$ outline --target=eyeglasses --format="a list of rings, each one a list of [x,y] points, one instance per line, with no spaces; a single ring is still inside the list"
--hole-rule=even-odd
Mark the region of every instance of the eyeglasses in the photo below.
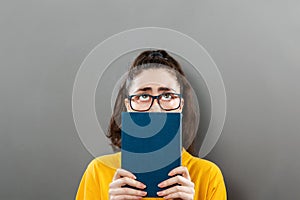
[[[155,96],[148,94],[129,95],[128,97],[130,104],[131,109],[135,111],[148,111],[152,107],[154,100],[156,98],[161,109],[168,111],[175,110],[179,108],[181,104],[181,100],[182,96],[181,94],[171,93],[162,93],[162,94]]]

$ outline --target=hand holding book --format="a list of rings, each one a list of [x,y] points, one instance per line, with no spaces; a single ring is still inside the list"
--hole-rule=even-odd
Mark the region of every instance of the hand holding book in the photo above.
[[[140,199],[144,196],[146,196],[147,192],[143,191],[141,191],[147,187],[142,183],[136,180],[136,177],[130,172],[126,170],[122,169],[117,169],[112,181],[109,187],[109,195],[111,200],[116,199]],[[127,187],[122,187],[125,186],[131,186],[131,188]],[[133,189],[136,188],[138,189]]]
[[[189,173],[186,167],[180,166],[171,171],[168,175],[172,177],[160,183],[157,187],[164,188],[174,185],[174,186],[156,193],[165,199],[176,199],[189,200],[193,200],[194,195],[195,191],[194,188],[194,184],[191,180]],[[140,199],[146,196],[147,192],[141,190],[146,189],[146,185],[138,181],[134,175],[130,172],[126,170],[122,169],[118,169],[115,174],[112,182],[110,185],[109,194],[111,200],[116,199]]]
[[[195,192],[194,187],[194,183],[192,182],[187,168],[182,166],[179,166],[171,171],[171,172],[167,175],[174,176],[162,182],[158,185],[160,188],[164,188],[169,186],[174,185],[173,187],[157,192],[158,196],[160,196],[166,199],[176,199],[193,200],[194,194]]]

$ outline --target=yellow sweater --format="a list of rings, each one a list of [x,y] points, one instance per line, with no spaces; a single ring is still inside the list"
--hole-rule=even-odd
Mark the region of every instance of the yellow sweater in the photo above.
[[[121,153],[114,153],[116,154],[107,155],[96,158],[89,164],[83,176],[78,189],[77,193],[76,200],[109,200],[109,195],[108,193],[109,189],[109,185],[113,178],[115,172],[117,168],[120,168]],[[194,200],[226,200],[226,190],[222,174],[219,168],[213,163],[209,161],[195,157],[191,155],[185,150],[183,150],[182,155],[182,166],[186,166],[189,170],[190,176],[195,185],[195,193]],[[155,199],[163,199],[161,198],[147,198],[148,200]]]

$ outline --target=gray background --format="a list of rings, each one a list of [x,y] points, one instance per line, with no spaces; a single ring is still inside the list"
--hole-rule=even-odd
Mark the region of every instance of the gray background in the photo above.
[[[222,170],[225,178],[228,192],[228,199],[247,199],[251,200],[276,199],[300,199],[300,163],[299,104],[300,44],[300,2],[295,0],[268,1],[256,0],[240,1],[236,0],[220,1],[179,1],[175,0],[153,1],[65,1],[31,1],[0,1],[0,93],[1,97],[0,110],[0,199],[73,199],[83,172],[92,157],[81,144],[73,123],[71,102],[74,79],[80,64],[93,47],[111,35],[132,28],[148,26],[156,26],[174,29],[184,33],[195,39],[206,48],[218,66],[223,78],[226,89],[228,102],[227,115],[223,132],[216,146],[207,158],[217,163]]]

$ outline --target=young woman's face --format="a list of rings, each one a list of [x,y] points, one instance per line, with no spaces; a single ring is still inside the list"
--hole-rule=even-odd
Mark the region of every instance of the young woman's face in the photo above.
[[[135,77],[132,81],[130,86],[128,90],[129,95],[138,95],[147,94],[138,98],[145,103],[147,100],[147,95],[158,96],[156,95],[164,94],[160,100],[162,105],[164,101],[166,102],[171,98],[170,94],[174,93],[179,94],[183,91],[180,91],[180,86],[177,81],[176,76],[166,69],[161,68],[157,69],[147,69],[143,71]],[[158,104],[158,99],[154,99],[153,103],[151,107],[147,112],[182,112],[183,104],[183,98],[177,100],[173,100],[174,106],[180,102],[180,106],[175,110],[167,111],[161,108],[162,107]],[[133,112],[136,110],[132,110],[129,100],[126,97],[125,101],[125,105],[128,112]]]

